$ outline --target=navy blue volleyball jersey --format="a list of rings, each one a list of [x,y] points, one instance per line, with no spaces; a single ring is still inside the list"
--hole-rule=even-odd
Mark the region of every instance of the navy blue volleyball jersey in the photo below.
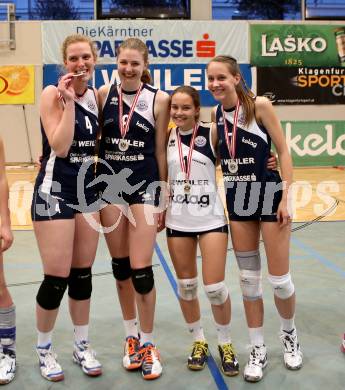
[[[154,105],[156,95],[158,90],[144,83],[140,94],[129,125],[128,131],[123,141],[122,139],[119,124],[119,102],[117,86],[111,84],[102,112],[103,123],[99,157],[109,164],[115,173],[119,173],[122,169],[127,168],[131,169],[133,173],[128,178],[128,182],[133,185],[145,179],[147,184],[159,180],[159,176],[158,167],[155,155],[155,128]],[[130,92],[122,91],[123,97],[123,123],[126,123],[131,105],[135,97],[136,91]],[[97,170],[97,174],[105,173],[110,174],[110,170],[100,161]],[[120,145],[125,143],[125,147]]]
[[[89,183],[95,178],[95,150],[97,135],[99,130],[98,115],[98,108],[95,93],[92,87],[89,87],[86,93],[81,97],[75,99],[75,127],[73,139],[71,146],[66,157],[58,157],[50,145],[41,122],[41,128],[43,148],[43,159],[41,164],[41,168],[37,177],[35,185],[36,189],[40,188],[43,193],[55,195],[63,199],[75,202],[77,199],[77,186],[79,181],[82,185],[81,190],[83,191],[86,199],[94,198],[96,187],[86,188]],[[88,167],[82,180],[77,181],[79,172],[84,174],[80,169],[83,163],[87,163]]]
[[[249,125],[245,125],[244,120],[244,112],[241,104],[239,112],[237,126],[235,158],[231,158],[229,152],[224,133],[224,120],[221,105],[218,105],[216,112],[216,123],[217,125],[219,152],[229,215],[234,211],[234,202],[237,200],[237,206],[243,206],[245,210],[250,203],[250,199],[256,202],[257,198],[256,195],[259,195],[259,203],[255,213],[261,213],[265,199],[268,203],[271,197],[276,199],[282,196],[280,191],[273,195],[275,184],[282,182],[278,171],[271,170],[267,169],[267,161],[270,156],[271,140],[267,130],[263,125],[259,125],[254,118]],[[225,118],[227,125],[230,144],[231,144],[233,124],[234,122],[235,106],[233,109],[225,110]],[[255,185],[246,183],[256,183]],[[272,202],[276,205],[278,202]],[[235,196],[237,191],[237,198]]]

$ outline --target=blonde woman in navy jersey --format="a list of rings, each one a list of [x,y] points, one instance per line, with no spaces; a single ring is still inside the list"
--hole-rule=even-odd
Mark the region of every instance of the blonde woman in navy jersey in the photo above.
[[[268,265],[268,280],[273,288],[275,302],[281,324],[281,339],[283,344],[285,365],[288,369],[297,370],[302,366],[302,353],[299,346],[294,320],[295,310],[295,291],[289,270],[289,250],[291,226],[291,219],[288,207],[288,193],[292,180],[292,164],[280,123],[269,100],[263,97],[256,97],[246,86],[236,59],[228,56],[217,56],[207,65],[208,87],[214,97],[219,103],[213,114],[217,127],[219,142],[219,151],[226,195],[226,200],[230,223],[231,236],[240,272],[240,282],[252,349],[244,373],[245,380],[252,382],[260,381],[267,363],[267,355],[263,332],[263,307],[261,277],[261,263],[259,249],[260,232],[263,239]],[[270,151],[271,138],[276,148],[280,162],[282,178],[275,170],[269,171],[266,166]]]
[[[223,206],[217,191],[216,178],[216,165],[217,131],[214,123],[199,122],[200,104],[198,91],[189,86],[180,86],[171,95],[171,118],[176,125],[170,132],[167,149],[168,167],[168,180],[170,192],[170,200],[166,216],[166,229],[169,252],[176,272],[180,305],[188,328],[193,337],[192,351],[187,362],[188,369],[199,370],[204,368],[209,352],[201,323],[198,295],[197,256],[197,247],[199,244],[202,260],[202,275],[205,292],[210,302],[217,331],[221,368],[225,375],[232,376],[239,374],[239,366],[230,337],[231,306],[229,292],[224,282],[228,237],[228,228]]]
[[[73,361],[80,365],[84,373],[90,376],[96,376],[102,373],[101,364],[95,359],[95,352],[91,349],[88,338],[88,327],[92,286],[91,279],[91,267],[95,257],[98,240],[98,232],[91,227],[85,218],[85,213],[99,222],[99,211],[90,211],[89,206],[79,212],[75,207],[85,200],[88,205],[96,204],[97,194],[95,187],[86,187],[94,179],[95,163],[94,165],[95,147],[98,130],[98,114],[97,91],[87,85],[93,73],[97,56],[91,40],[81,35],[71,35],[66,38],[62,47],[63,60],[66,72],[59,80],[57,86],[49,85],[42,92],[40,107],[41,125],[43,144],[43,153],[40,169],[36,181],[32,204],[32,217],[34,229],[43,264],[44,278],[37,295],[36,317],[38,334],[37,351],[41,375],[49,381],[59,381],[64,379],[64,373],[52,349],[52,334],[61,300],[68,286],[69,307],[74,329],[75,340],[74,344]],[[82,174],[81,180],[77,177]]]
[[[123,362],[124,367],[129,370],[141,369],[143,379],[154,379],[160,377],[162,370],[159,354],[154,342],[153,335],[154,314],[156,297],[152,267],[152,258],[157,230],[157,226],[161,224],[162,213],[157,212],[159,194],[156,190],[156,182],[161,181],[165,182],[167,177],[166,158],[166,131],[169,120],[169,110],[170,98],[168,94],[151,86],[151,81],[148,69],[148,51],[144,42],[135,38],[129,38],[120,45],[117,52],[118,75],[120,80],[120,85],[106,85],[100,88],[99,93],[102,109],[102,135],[100,149],[100,161],[97,171],[99,181],[108,181],[109,186],[104,189],[102,197],[108,204],[101,211],[101,222],[105,229],[105,236],[112,259],[112,266],[123,316],[126,335]],[[137,310],[140,324],[140,339],[136,316]]]

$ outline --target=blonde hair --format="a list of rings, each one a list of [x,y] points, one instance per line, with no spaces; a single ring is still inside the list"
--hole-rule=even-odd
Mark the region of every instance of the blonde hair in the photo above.
[[[142,54],[145,65],[145,69],[143,71],[141,78],[142,83],[152,84],[152,79],[149,71],[147,67],[148,63],[148,50],[146,44],[141,40],[137,38],[129,38],[125,40],[118,46],[117,51],[117,55],[119,55],[121,50],[124,49],[129,49],[136,50]]]
[[[250,89],[247,85],[243,77],[236,59],[230,56],[220,55],[213,58],[207,65],[207,70],[210,63],[215,62],[224,63],[227,67],[229,71],[233,76],[240,75],[240,82],[236,85],[235,89],[241,104],[243,105],[245,124],[248,126],[255,116],[255,95]]]
[[[92,52],[93,57],[96,62],[97,58],[97,51],[95,46],[91,39],[83,35],[78,34],[75,34],[67,36],[63,42],[61,49],[63,61],[66,62],[67,60],[67,50],[68,46],[75,43],[82,42],[88,43]]]

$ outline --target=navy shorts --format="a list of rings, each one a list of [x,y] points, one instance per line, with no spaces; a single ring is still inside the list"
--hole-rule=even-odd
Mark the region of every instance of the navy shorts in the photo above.
[[[76,213],[87,213],[99,211],[99,207],[98,194],[95,193],[92,198],[87,199],[85,206],[80,206],[77,200],[74,201],[66,200],[57,195],[48,194],[35,190],[33,196],[31,207],[31,215],[32,221],[42,221],[64,219],[73,219]]]
[[[181,231],[169,228],[166,228],[166,234],[168,238],[171,237],[193,237],[191,238],[197,237],[204,234],[211,233],[224,233],[228,234],[228,225],[223,225],[223,226],[205,231],[199,232],[189,232]]]

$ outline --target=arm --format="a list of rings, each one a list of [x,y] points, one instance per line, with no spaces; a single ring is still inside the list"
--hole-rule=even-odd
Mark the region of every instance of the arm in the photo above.
[[[75,118],[74,91],[71,85],[71,74],[65,74],[59,81],[58,87],[50,85],[44,89],[41,96],[40,109],[40,113],[42,124],[50,145],[58,157],[66,157],[72,143],[74,134]],[[63,108],[62,103],[59,99],[59,92],[64,99],[65,105]]]
[[[283,194],[281,202],[278,209],[278,220],[280,220],[282,225],[287,224],[289,219],[288,206],[288,194],[289,188],[292,182],[293,170],[291,157],[289,153],[282,128],[279,120],[270,101],[263,97],[258,97],[255,104],[256,114],[257,119],[265,126],[275,146],[277,151],[281,169],[281,174],[283,182]]]
[[[1,246],[1,252],[7,250],[12,244],[13,240],[13,236],[11,230],[10,212],[8,204],[9,200],[9,192],[8,185],[6,177],[5,168],[5,161],[4,148],[2,140],[0,138],[0,208],[1,228],[0,232]]]
[[[155,154],[158,165],[159,175],[161,181],[166,181],[167,177],[167,158],[166,154],[167,138],[167,132],[170,116],[170,96],[166,93],[160,90],[157,93],[154,110],[154,114],[156,119],[155,146]]]

